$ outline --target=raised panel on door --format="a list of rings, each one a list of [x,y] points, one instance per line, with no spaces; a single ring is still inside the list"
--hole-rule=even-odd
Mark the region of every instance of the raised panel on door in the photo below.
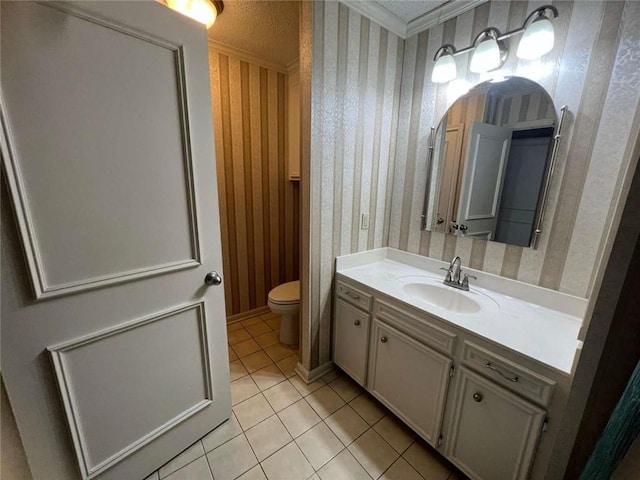
[[[209,370],[205,305],[201,302],[130,322],[112,329],[49,348],[72,429],[71,433],[78,455],[78,460],[87,476],[98,474],[152,441],[187,417],[212,404],[214,396]]]
[[[204,285],[205,274],[222,266],[206,34],[204,27],[156,2],[25,2],[1,2],[1,136],[3,170],[2,199],[2,218],[2,373],[34,479],[142,479],[230,417],[231,407],[223,288]]]
[[[489,239],[494,237],[503,185],[504,177],[511,141],[512,129],[493,125],[474,122],[471,127],[469,134],[469,144],[467,158],[463,171],[463,179],[456,221],[459,227],[454,234],[472,236]]]
[[[10,121],[12,147],[15,154],[8,164],[16,187],[13,193],[26,240],[25,245],[35,293],[40,298],[80,291],[108,284],[199,265],[201,257],[195,208],[195,197],[185,75],[184,51],[181,45],[143,32],[124,28],[77,9],[69,12],[25,1],[25,5],[5,9],[11,25],[3,29],[2,41],[3,49],[2,67],[11,73],[3,76],[5,112]]]
[[[410,425],[428,442],[435,446],[440,433],[452,359],[440,354],[393,328],[374,319],[373,328],[369,380],[369,390],[387,406]]]
[[[334,327],[334,362],[361,385],[365,386],[368,356],[369,333],[370,315],[358,309],[341,299],[336,299]]]
[[[450,419],[444,440],[446,456],[471,478],[485,480],[519,480],[526,479],[533,461],[543,423],[546,415],[545,411],[486,379],[462,367],[459,373]]]

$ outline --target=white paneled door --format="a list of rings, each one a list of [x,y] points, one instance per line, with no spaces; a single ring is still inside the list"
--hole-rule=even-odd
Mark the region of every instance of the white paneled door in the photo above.
[[[155,2],[1,2],[2,155],[2,371],[34,479],[141,479],[227,419],[231,413],[223,289],[213,272],[222,270],[206,34],[205,28]]]
[[[512,129],[478,122],[472,124],[469,134],[469,144],[467,158],[465,163],[456,223],[456,235],[465,235],[490,240],[494,238],[497,223],[498,213],[511,141]]]

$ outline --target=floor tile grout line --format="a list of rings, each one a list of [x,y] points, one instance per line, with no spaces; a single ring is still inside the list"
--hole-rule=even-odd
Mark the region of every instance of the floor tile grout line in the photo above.
[[[163,480],[169,477],[191,464],[198,460],[204,456],[205,458],[207,453],[202,443],[202,439],[200,439],[167,462],[161,467],[157,470],[158,474],[158,479]],[[205,453],[190,461],[179,468],[168,474],[163,477],[160,476],[160,469],[162,468],[187,450],[193,447],[197,442],[200,442]]]
[[[324,423],[323,419],[322,421],[312,427],[296,438],[295,437],[294,441],[311,466],[315,473],[319,472],[318,471],[332,460],[344,450],[347,449],[342,443],[339,438],[337,439],[341,442],[342,447],[339,452],[332,456],[326,461],[317,469],[313,465],[310,460],[306,455],[304,451],[301,447],[297,442],[298,439],[313,428],[317,427],[320,423]],[[329,430],[335,437],[335,433],[330,429]],[[329,427],[325,424],[325,426]]]
[[[258,457],[255,450],[252,445],[247,436],[245,431],[243,429],[242,435],[244,435],[245,439],[250,447],[255,458],[256,458],[257,464],[252,466],[247,470],[236,477],[237,478],[238,478],[243,475],[247,472],[252,469],[257,465],[260,465],[260,467],[263,471],[264,474],[265,472],[265,478],[266,476],[266,472],[262,469],[261,462]]]
[[[212,479],[216,480],[215,479],[212,467],[211,468],[211,464],[207,455],[206,449],[204,446],[204,442],[203,444],[203,448],[205,451],[205,455],[204,455],[210,472]],[[225,441],[223,444],[219,445],[220,446],[226,443]],[[234,415],[233,413],[232,411],[232,415]],[[232,437],[234,438],[238,437],[236,436],[237,437]]]

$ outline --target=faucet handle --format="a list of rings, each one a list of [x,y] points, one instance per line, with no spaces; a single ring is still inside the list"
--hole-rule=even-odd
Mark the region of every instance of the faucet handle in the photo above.
[[[463,278],[462,285],[463,289],[464,289],[468,290],[469,286],[469,278],[472,278],[477,280],[477,277],[473,275],[468,275],[470,274],[465,273]]]

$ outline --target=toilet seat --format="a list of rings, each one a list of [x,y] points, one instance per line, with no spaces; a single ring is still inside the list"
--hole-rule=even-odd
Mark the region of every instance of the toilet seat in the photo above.
[[[297,280],[280,285],[271,290],[268,295],[268,302],[278,305],[288,305],[300,303],[300,282]]]

